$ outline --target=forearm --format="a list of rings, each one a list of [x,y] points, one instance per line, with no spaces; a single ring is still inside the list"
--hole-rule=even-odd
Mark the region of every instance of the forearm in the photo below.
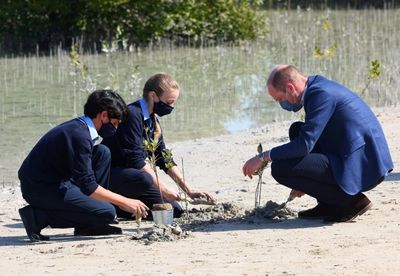
[[[148,208],[144,203],[139,200],[128,198],[112,192],[98,185],[97,189],[89,196],[97,200],[106,202],[111,203],[117,206],[123,210],[130,213],[134,214],[137,218],[140,217],[146,217]]]
[[[110,191],[104,188],[99,185],[97,188],[90,196],[91,197],[97,200],[102,201],[108,202],[113,204],[117,206],[122,206],[124,203],[126,198],[125,197]]]
[[[152,179],[153,186],[158,190],[160,190],[163,195],[169,199],[176,200],[177,198],[177,193],[168,187],[158,176],[158,179],[154,171],[149,165],[145,165],[141,170],[151,175]]]
[[[182,190],[184,193],[189,194],[192,192],[191,190],[185,182],[182,175],[179,170],[177,166],[173,166],[168,170],[168,174],[174,181]]]

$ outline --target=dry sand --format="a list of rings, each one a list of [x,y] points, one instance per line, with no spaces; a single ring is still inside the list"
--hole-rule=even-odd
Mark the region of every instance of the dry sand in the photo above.
[[[119,224],[125,230],[123,235],[108,237],[74,237],[72,229],[44,229],[42,233],[51,236],[51,242],[36,244],[29,243],[17,211],[24,203],[18,187],[3,186],[0,191],[0,275],[183,275],[400,275],[400,209],[399,188],[400,174],[397,169],[399,162],[400,108],[386,109],[375,109],[387,136],[395,167],[394,172],[377,188],[366,193],[374,204],[371,210],[351,223],[325,224],[321,221],[308,221],[289,216],[282,219],[250,219],[254,204],[254,196],[257,180],[244,178],[241,172],[242,164],[255,153],[259,142],[266,148],[277,145],[287,140],[286,131],[290,123],[277,123],[241,133],[170,144],[178,164],[184,158],[186,177],[191,186],[201,190],[206,190],[216,194],[219,203],[225,203],[238,209],[238,213],[216,211],[217,218],[212,218],[210,223],[199,223],[181,227],[191,231],[184,237],[170,241],[146,243],[132,238],[137,232],[135,221],[124,221]],[[274,182],[267,167],[265,172],[262,199],[263,204],[269,202],[284,203],[290,190]],[[305,196],[288,203],[287,207],[294,212],[315,206],[315,201],[311,197]],[[154,230],[153,223],[142,221],[141,230],[145,233]],[[198,216],[207,216],[205,205]],[[192,213],[192,218],[199,217]]]

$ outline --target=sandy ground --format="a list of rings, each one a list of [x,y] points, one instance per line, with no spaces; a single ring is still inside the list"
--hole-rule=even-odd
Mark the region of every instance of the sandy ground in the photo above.
[[[17,210],[25,204],[18,187],[3,186],[0,191],[0,275],[168,275],[368,275],[400,275],[400,208],[399,189],[400,173],[397,169],[399,164],[400,108],[375,110],[385,130],[395,165],[394,171],[378,188],[366,193],[374,204],[372,209],[351,223],[325,224],[321,221],[306,221],[295,218],[277,222],[267,220],[256,223],[239,223],[229,220],[199,228],[192,232],[191,237],[172,242],[158,242],[147,245],[131,239],[137,225],[132,221],[119,223],[124,230],[124,235],[109,237],[73,237],[73,229],[45,229],[41,232],[51,236],[51,242],[32,245],[27,238]],[[191,186],[214,193],[220,202],[230,202],[250,210],[254,207],[254,195],[257,179],[245,179],[240,171],[244,161],[254,154],[259,142],[268,148],[286,141],[286,132],[290,122],[273,124],[242,133],[188,141],[171,144],[177,163],[184,159],[185,174]],[[286,200],[289,190],[275,183],[267,169],[264,175],[263,202],[270,200],[280,203]],[[313,207],[316,200],[305,196],[289,203],[288,207],[295,211]],[[140,227],[145,231],[154,227],[152,223],[146,222]]]

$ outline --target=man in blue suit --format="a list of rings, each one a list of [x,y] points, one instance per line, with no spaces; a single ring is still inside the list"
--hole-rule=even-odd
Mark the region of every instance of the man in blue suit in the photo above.
[[[375,115],[363,100],[350,90],[342,85],[318,75],[307,77],[303,75],[292,65],[278,65],[270,74],[267,85],[269,93],[286,110],[297,111],[304,106],[305,112],[305,122],[294,122],[289,131],[290,142],[274,148],[248,160],[243,167],[243,175],[251,177],[256,174],[256,170],[265,162],[271,162],[271,175],[280,183],[296,191],[307,194],[317,199],[318,205],[311,209],[299,212],[299,217],[309,219],[322,218],[326,221],[333,222],[341,222],[350,221],[367,211],[372,205],[370,201],[362,192],[373,188],[383,181],[384,177],[394,168],[389,150],[382,128]]]

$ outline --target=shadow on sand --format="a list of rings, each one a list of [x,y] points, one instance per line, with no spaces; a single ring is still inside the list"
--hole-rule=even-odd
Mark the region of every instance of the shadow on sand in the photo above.
[[[102,236],[75,236],[72,234],[58,234],[54,235],[50,235],[50,241],[38,242],[32,243],[26,235],[18,236],[0,236],[0,247],[13,246],[27,246],[32,245],[49,244],[53,244],[59,242],[75,242],[80,241],[97,240],[108,239],[122,236],[124,235]],[[21,228],[16,224],[9,225],[5,225],[6,227],[15,228]],[[22,223],[20,227],[23,227]]]
[[[256,230],[265,229],[281,229],[285,230],[290,229],[313,228],[320,227],[326,227],[332,225],[331,223],[327,223],[322,220],[307,220],[295,218],[277,221],[278,220],[265,219],[250,217],[246,217],[240,218],[235,218],[228,220],[220,220],[214,223],[208,223],[206,222],[198,224],[187,224],[182,227],[191,229],[191,231],[196,232],[217,232],[240,231]]]
[[[392,172],[394,173],[391,173],[387,176],[386,176],[384,181],[399,181],[400,179],[400,173],[396,172]]]
[[[282,230],[307,228],[326,227],[332,225],[321,220],[307,220],[295,218],[291,218],[279,220],[255,217],[254,215],[245,215],[243,216],[233,217],[229,219],[220,219],[208,221],[197,221],[187,224],[180,224],[182,229],[189,230],[193,232],[219,232],[242,231],[246,231],[266,229],[282,229]],[[71,234],[58,234],[49,236],[51,241],[35,243],[31,243],[26,235],[16,236],[6,236],[0,237],[0,247],[13,246],[29,246],[41,244],[53,244],[59,242],[70,242],[109,239],[129,235],[136,231],[135,225],[132,221],[134,227],[123,227],[125,234],[121,235],[105,236],[75,236]],[[12,223],[3,225],[5,227],[15,229],[25,228],[22,223]],[[147,228],[142,226],[141,231],[151,229],[151,227]]]

